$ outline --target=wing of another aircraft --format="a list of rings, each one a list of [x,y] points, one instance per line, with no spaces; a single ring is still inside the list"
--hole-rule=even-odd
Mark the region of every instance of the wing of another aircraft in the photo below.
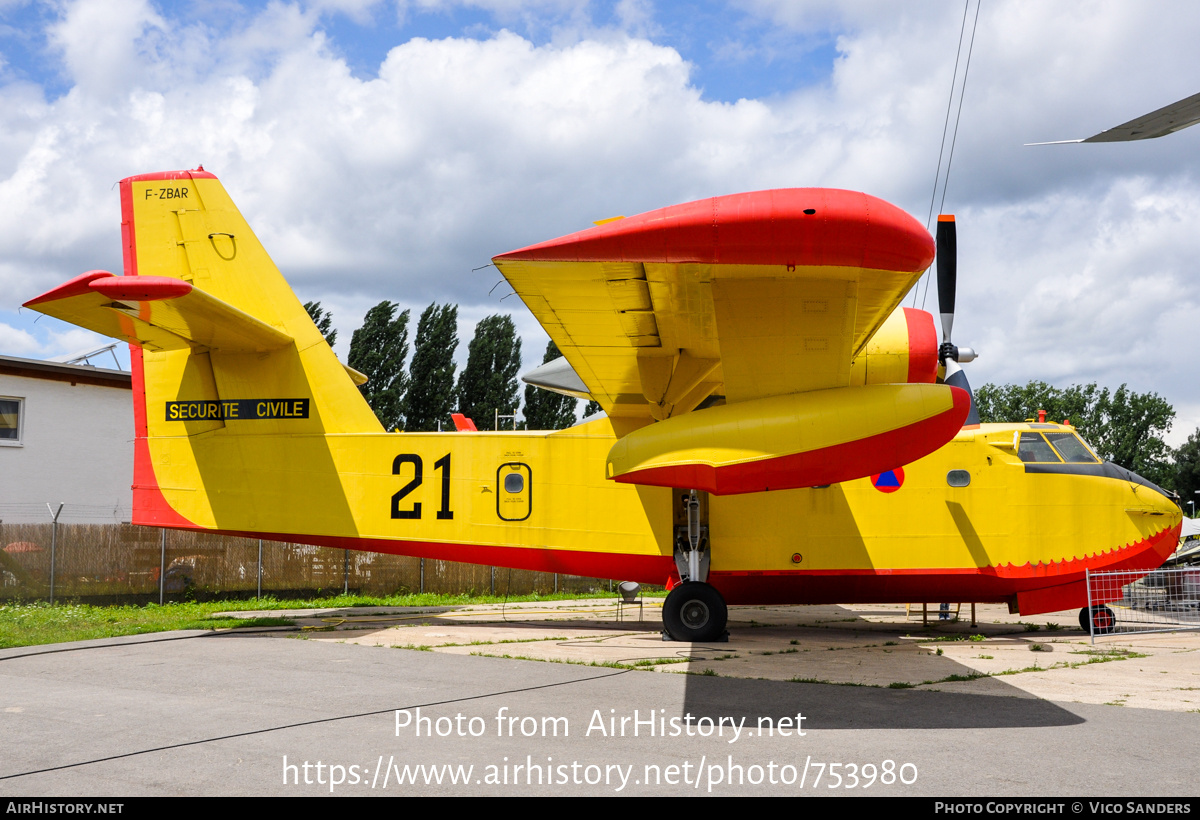
[[[1031,143],[1025,145],[1034,145],[1092,143],[1131,141],[1156,138],[1178,131],[1200,122],[1200,93],[1198,93],[1087,138]]]
[[[869,475],[909,463],[948,441],[961,427],[970,403],[967,393],[931,383],[936,362],[936,336],[928,313],[894,310],[934,257],[933,238],[915,219],[890,204],[861,193],[824,189],[784,189],[712,198],[606,222],[588,230],[497,256],[493,261],[553,339],[589,393],[627,434],[609,453],[608,476],[618,481],[736,493],[826,484]],[[867,360],[868,344],[894,312],[900,355],[879,355],[893,364],[873,369]],[[565,393],[581,395],[567,373],[542,373],[533,380]],[[709,397],[724,400],[725,406],[696,410]]]
[[[497,256],[493,261],[542,324],[591,393],[609,415],[664,418],[691,410],[710,395],[724,396],[729,403],[850,385],[852,362],[932,260],[935,246],[928,232],[912,217],[884,201],[860,193],[825,189],[785,189],[711,198],[609,222],[588,230]]]

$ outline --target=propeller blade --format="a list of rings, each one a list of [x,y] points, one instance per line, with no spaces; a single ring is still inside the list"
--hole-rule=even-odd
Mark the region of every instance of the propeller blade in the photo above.
[[[936,237],[936,258],[939,306],[943,331],[943,342],[950,342],[953,325],[955,306],[957,257],[955,216],[941,213],[938,218]]]

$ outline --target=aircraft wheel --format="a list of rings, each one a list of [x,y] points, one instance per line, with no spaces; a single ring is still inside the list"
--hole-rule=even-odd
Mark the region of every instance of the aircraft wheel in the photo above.
[[[692,642],[714,641],[723,636],[727,622],[727,607],[720,593],[707,583],[689,583],[679,585],[669,593],[663,607],[663,621],[666,631],[674,640]]]
[[[1080,610],[1079,619],[1081,629],[1090,632],[1094,630],[1094,634],[1111,634],[1115,629],[1115,615],[1109,607],[1100,605],[1090,607],[1090,609],[1086,607]],[[1089,617],[1093,628],[1089,629]]]

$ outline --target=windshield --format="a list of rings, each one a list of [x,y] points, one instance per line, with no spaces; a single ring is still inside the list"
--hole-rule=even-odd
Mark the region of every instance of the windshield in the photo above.
[[[1022,432],[1017,455],[1025,463],[1085,463],[1092,464],[1101,462],[1087,445],[1074,433],[1060,432],[1049,432],[1045,434],[1034,432]]]
[[[1070,433],[1048,433],[1044,435],[1066,463],[1095,463],[1099,461],[1077,435]]]
[[[1025,432],[1021,434],[1018,456],[1023,462],[1047,462],[1060,463],[1061,460],[1054,450],[1039,433],[1031,432]]]

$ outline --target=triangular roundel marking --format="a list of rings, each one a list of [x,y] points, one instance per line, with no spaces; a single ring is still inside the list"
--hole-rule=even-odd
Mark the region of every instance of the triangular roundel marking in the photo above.
[[[874,488],[885,493],[891,493],[900,489],[904,482],[904,473],[903,468],[895,468],[895,469],[871,476],[870,480]]]

